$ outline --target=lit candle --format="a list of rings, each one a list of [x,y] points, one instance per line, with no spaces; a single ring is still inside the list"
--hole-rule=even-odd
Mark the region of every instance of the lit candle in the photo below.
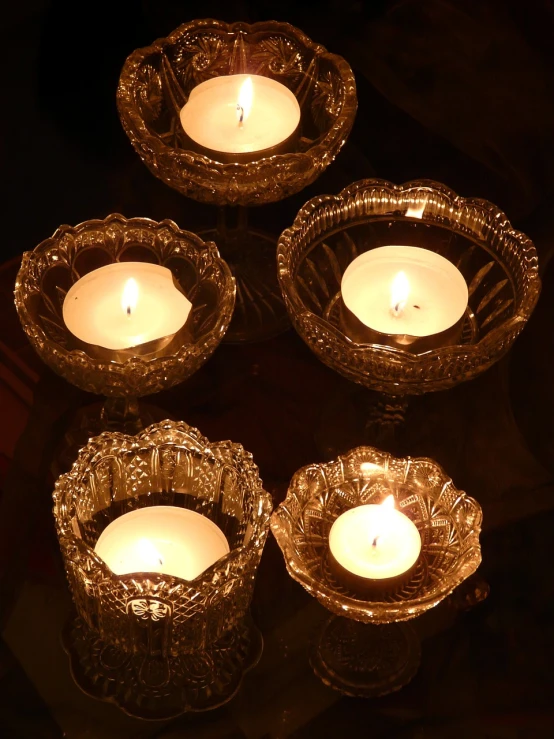
[[[218,560],[230,551],[228,541],[219,527],[208,518],[191,510],[170,506],[152,506],[131,511],[117,518],[107,526],[100,536],[95,547],[95,552],[116,575],[143,572],[153,572],[178,577],[185,580],[193,580]]]
[[[246,162],[294,150],[300,121],[300,106],[294,94],[283,84],[264,76],[241,74],[215,77],[200,84],[191,91],[189,98],[180,113],[181,124],[193,148],[215,160],[223,162]]]
[[[142,354],[157,350],[168,343],[177,331],[183,327],[191,311],[191,303],[175,284],[171,271],[163,266],[139,262],[124,262],[104,266],[87,274],[76,282],[67,293],[63,306],[63,319],[70,332],[78,339],[88,345],[114,351],[129,350],[131,354]]]
[[[346,335],[358,343],[383,344],[418,352],[454,343],[459,339],[468,302],[468,288],[464,277],[451,261],[432,251],[416,247],[391,245],[373,249],[360,255],[346,268],[341,283],[341,316]]]
[[[365,593],[386,592],[398,587],[409,578],[419,558],[421,547],[421,537],[415,524],[404,514],[394,507],[394,499],[391,494],[381,505],[369,504],[352,508],[337,518],[330,530],[329,545],[331,564],[338,579],[345,582],[352,590]]]

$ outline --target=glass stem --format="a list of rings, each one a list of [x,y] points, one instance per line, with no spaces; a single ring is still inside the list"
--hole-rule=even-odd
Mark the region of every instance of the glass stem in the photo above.
[[[144,427],[140,415],[138,399],[134,397],[108,397],[105,402],[101,412],[101,419],[107,430],[114,431],[119,431],[129,434],[134,434],[139,433]]]

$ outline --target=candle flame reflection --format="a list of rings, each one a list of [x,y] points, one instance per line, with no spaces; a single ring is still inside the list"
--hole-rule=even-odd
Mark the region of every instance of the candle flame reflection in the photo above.
[[[121,298],[121,306],[123,311],[130,317],[132,312],[135,310],[138,302],[139,289],[138,284],[134,278],[129,278],[126,282],[124,286]]]
[[[423,199],[418,205],[410,206],[407,210],[405,216],[409,217],[421,219],[425,210],[427,203],[427,198]]]
[[[398,317],[402,316],[409,294],[410,287],[408,279],[406,275],[403,271],[399,271],[393,280],[391,287],[391,312],[394,317]]]
[[[163,566],[163,559],[160,553],[150,540],[146,539],[139,539],[137,542],[136,549],[138,556],[144,565],[145,569],[144,571],[153,571],[157,568]]]
[[[237,118],[240,126],[245,122],[249,115],[251,110],[253,99],[253,85],[251,77],[247,77],[241,86],[238,97],[237,106]]]

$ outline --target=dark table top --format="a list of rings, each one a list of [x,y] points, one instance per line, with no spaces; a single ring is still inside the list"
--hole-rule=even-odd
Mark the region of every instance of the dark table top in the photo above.
[[[202,737],[262,739],[333,737],[548,737],[554,734],[554,577],[554,384],[551,378],[554,355],[554,272],[548,268],[554,222],[550,207],[553,183],[552,66],[546,31],[554,26],[551,4],[538,2],[526,12],[519,3],[402,2],[312,4],[274,3],[208,3],[201,14],[231,20],[283,16],[352,62],[359,88],[359,115],[349,141],[335,163],[312,187],[287,201],[262,208],[252,216],[278,235],[309,196],[334,191],[363,176],[381,176],[398,182],[425,175],[444,182],[463,194],[490,198],[536,242],[544,284],[538,307],[508,356],[477,379],[448,391],[417,398],[410,405],[400,452],[436,458],[455,482],[480,502],[484,510],[483,557],[478,582],[491,588],[488,599],[471,607],[461,597],[413,623],[422,640],[422,662],[416,677],[401,692],[376,700],[346,698],[324,685],[311,670],[308,651],[328,613],[287,575],[280,550],[270,535],[260,566],[251,612],[266,642],[261,662],[245,679],[239,695],[223,708],[162,723],[144,723],[126,716],[114,706],[88,698],[73,684],[59,635],[72,609],[52,519],[53,462],[75,411],[95,401],[50,372],[33,353],[19,325],[11,295],[21,253],[51,234],[57,226],[118,212],[172,219],[191,230],[213,223],[213,212],[172,192],[147,171],[120,130],[113,97],[120,67],[128,53],[195,15],[174,2],[90,6],[89,23],[79,24],[69,3],[36,1],[19,4],[5,15],[4,68],[13,70],[4,95],[19,116],[7,115],[6,179],[11,185],[3,239],[8,246],[0,273],[0,624],[0,736],[5,737]],[[321,364],[291,329],[270,341],[238,346],[222,344],[205,366],[186,383],[148,399],[163,412],[197,427],[211,440],[233,439],[252,452],[266,487],[278,505],[292,475],[301,465],[325,459],[338,411],[343,440],[358,438],[351,414],[353,386]],[[449,77],[456,89],[448,96],[442,77]]]

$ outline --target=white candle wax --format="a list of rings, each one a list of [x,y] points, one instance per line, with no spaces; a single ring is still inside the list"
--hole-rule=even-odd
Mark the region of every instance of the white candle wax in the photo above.
[[[140,572],[155,572],[191,581],[230,551],[228,541],[219,527],[205,516],[190,510],[171,506],[152,506],[132,511],[119,517],[109,524],[99,537],[95,551],[116,575]]]
[[[408,571],[418,559],[421,548],[421,537],[415,524],[404,514],[393,507],[370,504],[353,508],[338,517],[331,528],[329,536],[329,547],[334,558],[345,570],[359,577],[375,580],[383,580],[396,577]]]
[[[241,74],[215,77],[202,83],[193,89],[185,106],[181,109],[180,118],[185,133],[200,146],[213,151],[234,154],[259,152],[276,146],[292,136],[300,123],[300,107],[294,94],[282,84],[265,76]]]
[[[468,298],[467,284],[461,272],[448,260],[432,251],[417,247],[392,245],[369,250],[353,260],[344,273],[341,284],[342,299],[347,308],[366,326],[382,334],[421,337],[431,336],[451,328],[459,321],[467,308]]]
[[[170,270],[159,265],[137,262],[124,262],[104,266],[87,274],[76,282],[67,293],[63,306],[63,319],[70,332],[83,342],[113,350],[127,349],[175,334],[185,323],[192,307],[190,301],[176,288]]]

